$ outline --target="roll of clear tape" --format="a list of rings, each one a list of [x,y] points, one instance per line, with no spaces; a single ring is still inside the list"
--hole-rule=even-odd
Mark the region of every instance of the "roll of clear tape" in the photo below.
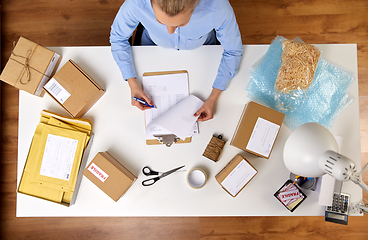
[[[199,189],[206,185],[207,179],[207,175],[205,171],[199,168],[194,168],[190,170],[187,175],[187,182],[190,187],[194,189]]]

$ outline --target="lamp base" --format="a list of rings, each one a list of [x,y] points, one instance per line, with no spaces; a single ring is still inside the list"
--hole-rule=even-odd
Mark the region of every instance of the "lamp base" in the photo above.
[[[290,173],[290,180],[294,182],[299,187],[304,190],[310,190],[315,191],[316,187],[317,187],[318,179],[319,179],[318,177],[310,178],[299,176],[293,173]]]

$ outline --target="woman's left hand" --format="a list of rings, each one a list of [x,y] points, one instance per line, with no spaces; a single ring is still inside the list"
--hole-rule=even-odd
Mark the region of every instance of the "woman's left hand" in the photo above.
[[[217,98],[218,98],[222,91],[223,90],[221,90],[214,88],[213,89],[210,95],[207,100],[203,103],[202,107],[194,114],[195,117],[199,116],[198,121],[206,121],[212,119],[214,115],[214,110]]]

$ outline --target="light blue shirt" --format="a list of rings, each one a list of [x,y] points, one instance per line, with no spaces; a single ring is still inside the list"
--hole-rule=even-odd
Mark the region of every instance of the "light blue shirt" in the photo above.
[[[200,0],[194,11],[188,24],[182,27],[177,27],[174,34],[169,34],[166,26],[158,22],[155,17],[150,0],[126,0],[120,8],[112,25],[110,39],[112,55],[120,69],[124,79],[137,77],[133,62],[132,56],[131,47],[128,41],[139,22],[144,26],[146,35],[154,43],[159,46],[180,50],[189,50],[197,48],[206,43],[215,29],[217,38],[224,49],[216,78],[213,84],[213,87],[221,90],[225,90],[230,80],[236,75],[242,55],[243,47],[240,33],[233,10],[228,0]]]

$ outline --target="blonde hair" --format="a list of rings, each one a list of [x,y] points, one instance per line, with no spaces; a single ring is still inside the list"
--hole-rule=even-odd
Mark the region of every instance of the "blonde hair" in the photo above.
[[[200,0],[152,0],[154,1],[158,4],[165,13],[170,16],[174,16],[187,9],[193,10],[196,6]]]

